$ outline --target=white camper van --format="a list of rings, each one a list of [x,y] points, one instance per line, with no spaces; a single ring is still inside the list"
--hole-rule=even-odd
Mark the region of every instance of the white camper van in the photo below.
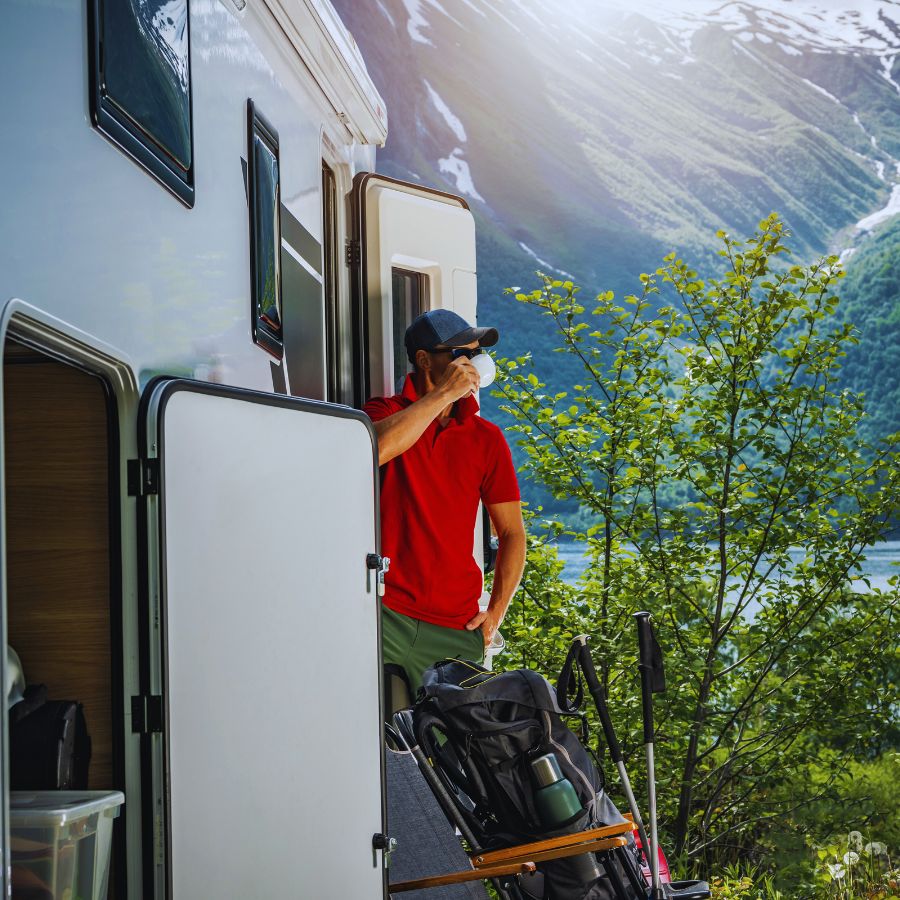
[[[450,307],[475,320],[475,245],[473,217],[459,198],[372,175],[375,148],[386,139],[386,112],[351,37],[326,0],[5,0],[0,29],[3,128],[0,250],[2,639],[17,650],[29,682],[46,684],[51,695],[83,702],[93,745],[89,787],[122,791],[126,801],[114,829],[110,898],[327,898],[359,900],[386,896],[380,698],[378,481],[372,429],[358,408],[368,395],[389,393],[406,368],[401,336],[410,319],[427,307]],[[11,893],[8,734],[4,728],[0,785],[3,897]]]

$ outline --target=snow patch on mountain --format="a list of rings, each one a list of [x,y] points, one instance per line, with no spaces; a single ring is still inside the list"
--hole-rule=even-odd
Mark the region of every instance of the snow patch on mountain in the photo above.
[[[523,250],[539,264],[546,269],[561,275],[570,280],[575,280],[575,276],[570,273],[560,269],[554,266],[542,258],[533,250],[523,242],[519,241],[519,247]]]
[[[777,39],[782,49],[793,55],[799,53],[798,45],[815,49],[840,50],[859,50],[883,54],[900,48],[900,6],[892,0],[862,0],[855,4],[822,0],[733,0],[723,3],[719,0],[642,0],[639,15],[661,24],[663,28],[678,35],[682,44],[689,47],[691,37],[706,25],[715,24],[738,34],[743,41],[759,40],[765,43]],[[633,0],[607,0],[606,7],[622,14],[635,14]],[[585,8],[583,15],[591,15],[590,8]]]
[[[377,7],[394,29],[396,29],[396,24],[394,19],[390,12],[381,0],[377,0]]]
[[[421,11],[423,5],[422,0],[402,0],[403,4],[406,9],[408,17],[407,26],[407,31],[412,41],[432,46],[434,45],[430,38],[422,33],[422,28],[430,28],[430,24]]]
[[[881,72],[882,77],[890,84],[891,84],[898,93],[900,93],[900,86],[893,78],[892,73],[894,62],[896,58],[895,56],[884,56],[881,60],[882,67]]]
[[[817,92],[823,95],[833,102],[841,106],[843,106],[842,102],[834,95],[819,85],[818,85],[806,78],[802,78],[803,83],[804,83]],[[857,118],[857,124],[860,124]]]
[[[855,123],[864,134],[868,137],[872,147],[876,150],[879,150],[877,140],[875,136],[868,133],[861,121],[858,113],[854,113],[853,118]]]
[[[870,231],[890,218],[900,213],[900,184],[894,184],[890,198],[886,206],[867,217],[859,221],[855,226],[857,231]]]
[[[510,18],[493,4],[489,2],[484,2],[484,5],[493,13],[513,29],[516,33],[522,33],[522,29]]]
[[[467,139],[466,133],[463,125],[461,121],[450,109],[446,103],[440,96],[427,79],[423,79],[424,83],[429,94],[430,99],[444,120],[447,125],[459,141],[465,143]]]
[[[465,5],[477,14],[485,18],[487,17],[485,12],[481,9],[471,0],[461,0]]]
[[[858,237],[862,232],[869,232],[884,222],[900,213],[900,183],[895,181],[890,197],[886,206],[856,223],[852,233]],[[840,252],[839,261],[844,265],[857,251],[857,246],[850,246]],[[895,175],[900,179],[900,162],[894,161]],[[883,177],[884,167],[883,163],[875,163],[879,167],[879,177]]]
[[[438,0],[425,0],[426,4],[447,18],[460,28],[464,28],[461,22],[450,13],[447,10]]]
[[[881,153],[876,137],[867,130],[861,120],[858,112],[852,112],[853,121],[867,139],[875,152]],[[802,82],[811,88],[842,108],[846,109],[844,103],[837,97],[825,89],[806,78],[801,78]],[[854,155],[872,165],[879,179],[884,181],[885,165],[883,161],[871,158],[863,154],[852,151]]]
[[[732,39],[731,43],[734,49],[758,63],[760,62],[759,58],[743,43],[739,42],[738,40]]]
[[[428,6],[452,21],[462,29],[462,24],[447,11],[438,0],[401,0],[408,16],[407,31],[411,39],[415,42],[431,46],[435,46],[433,42],[422,30],[431,28],[431,24],[425,17],[422,10],[424,6]]]
[[[483,196],[476,189],[468,164],[462,157],[464,151],[458,147],[451,152],[449,157],[438,159],[439,172],[453,178],[458,192],[465,194],[485,203]]]

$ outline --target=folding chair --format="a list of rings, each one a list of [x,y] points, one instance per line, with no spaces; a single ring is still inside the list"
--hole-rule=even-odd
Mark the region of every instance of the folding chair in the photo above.
[[[392,867],[390,889],[391,896],[429,890],[428,899],[484,898],[487,894],[479,884],[480,893],[436,893],[451,886],[456,890],[489,879],[502,900],[525,900],[542,895],[529,889],[539,890],[541,878],[536,872],[538,862],[594,853],[609,879],[617,900],[630,900],[647,897],[646,887],[630,866],[621,865],[617,856],[627,846],[633,823],[628,821],[586,831],[498,849],[486,850],[466,811],[467,797],[440,777],[416,740],[412,724],[412,710],[406,709],[395,713],[391,740],[405,748],[405,753],[388,752],[389,828],[402,847],[404,826],[398,829],[404,815],[423,815],[431,821],[439,814],[459,832],[466,845],[465,851],[453,830],[448,828],[442,837],[440,827],[418,827],[409,836],[417,851],[405,856],[398,847],[398,868]],[[441,845],[440,855],[434,853],[435,843]],[[391,808],[401,819],[392,819]],[[410,864],[412,856],[419,861]]]

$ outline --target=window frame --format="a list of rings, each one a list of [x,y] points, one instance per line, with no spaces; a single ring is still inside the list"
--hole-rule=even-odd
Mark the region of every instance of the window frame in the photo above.
[[[326,160],[322,157],[322,197],[323,231],[322,249],[323,261],[323,285],[325,324],[326,398],[332,402],[341,402],[343,394],[341,378],[343,356],[340,331],[340,295],[338,249],[338,195],[336,171]]]
[[[248,212],[250,255],[250,312],[253,341],[279,361],[284,358],[284,334],[281,256],[282,235],[281,224],[281,177],[278,133],[256,106],[252,98],[247,99],[247,164]],[[260,250],[257,244],[257,177],[255,155],[255,140],[257,136],[274,156],[277,168],[276,194],[274,200],[276,215],[276,234],[274,238],[274,254],[277,271],[276,286],[277,295],[276,304],[279,310],[280,326],[276,331],[259,312],[257,278]]]
[[[392,289],[391,296],[391,344],[390,348],[392,360],[394,367],[394,384],[403,377],[404,373],[398,373],[396,367],[398,352],[406,359],[405,346],[397,346],[395,339],[396,326],[395,317],[395,298],[393,288],[394,279],[399,277],[406,285],[415,286],[416,299],[418,311],[406,324],[407,328],[415,318],[431,309],[430,298],[430,278],[428,273],[402,266],[392,265],[391,270]]]
[[[190,0],[184,0],[187,7],[188,52],[187,59],[188,77],[187,92],[190,129],[190,166],[185,170],[148,131],[107,93],[105,79],[102,26],[103,4],[114,0],[88,0],[89,98],[92,123],[97,130],[122,150],[189,208],[193,208],[195,201],[195,160],[194,147],[191,30]]]

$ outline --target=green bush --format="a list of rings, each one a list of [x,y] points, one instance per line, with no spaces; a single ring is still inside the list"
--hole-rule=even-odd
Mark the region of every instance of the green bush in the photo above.
[[[668,849],[714,873],[726,864],[754,867],[770,878],[780,862],[796,865],[795,886],[813,878],[807,845],[811,811],[855,799],[859,815],[874,816],[879,801],[857,792],[860,772],[877,781],[880,755],[896,749],[897,669],[897,587],[860,596],[849,589],[869,546],[881,539],[900,509],[899,436],[873,445],[860,436],[863,400],[838,386],[841,359],[856,338],[853,326],[835,316],[841,270],[835,257],[804,267],[789,264],[784,227],[773,215],[744,243],[720,233],[722,270],[703,279],[673,253],[654,273],[640,276],[640,292],[619,302],[610,291],[583,305],[574,283],[542,277],[538,288],[515,299],[540,311],[558,332],[560,352],[577,362],[582,373],[567,391],[550,391],[527,356],[500,361],[497,394],[524,454],[523,474],[557,498],[579,503],[579,527],[544,520],[540,508],[531,512],[527,575],[503,626],[510,647],[504,664],[556,672],[573,635],[588,633],[638,792],[644,790],[633,612],[650,609],[667,657],[668,692],[658,701],[657,771],[662,833]],[[563,583],[555,543],[560,538],[581,541],[587,549],[588,567],[577,584]],[[896,809],[884,813],[884,834],[897,828]]]

